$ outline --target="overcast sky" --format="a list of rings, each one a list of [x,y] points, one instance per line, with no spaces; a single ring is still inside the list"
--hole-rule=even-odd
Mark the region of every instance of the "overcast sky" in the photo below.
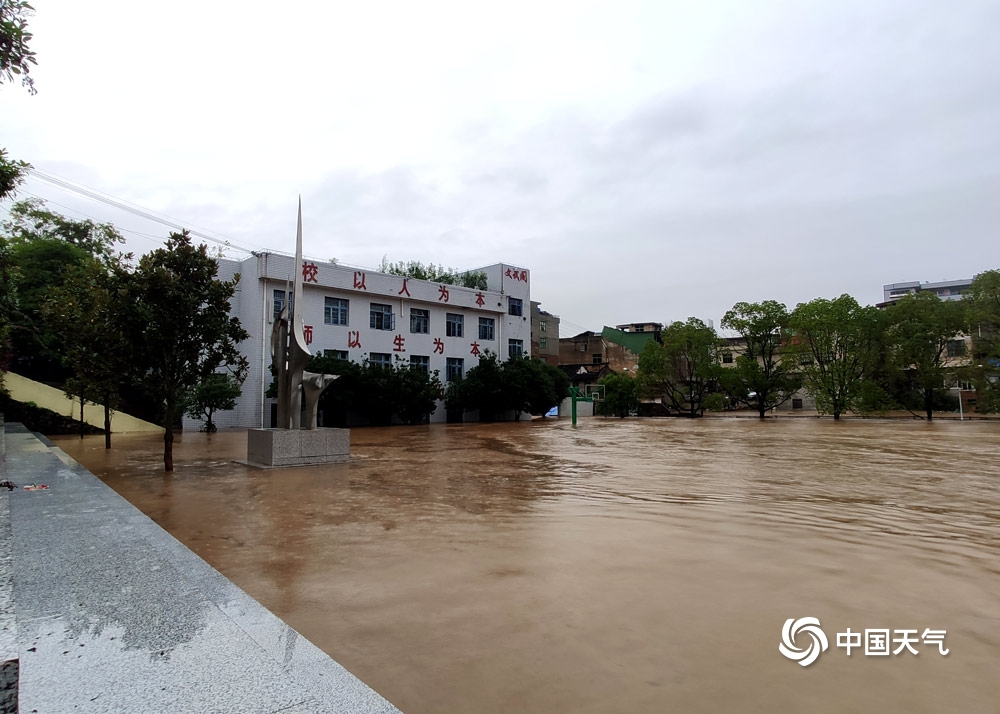
[[[916,0],[572,2],[396,2],[236,1],[34,0],[35,97],[14,83],[0,86],[0,146],[43,171],[159,213],[248,249],[294,250],[296,196],[303,195],[306,254],[362,266],[377,266],[383,257],[467,268],[503,261],[532,270],[532,297],[563,318],[562,335],[633,321],[720,318],[736,301],[775,299],[789,304],[848,292],[868,305],[881,300],[883,283],[965,278],[1000,264],[1000,5],[996,0]],[[127,229],[130,250],[146,252],[170,230],[33,178],[21,193]]]

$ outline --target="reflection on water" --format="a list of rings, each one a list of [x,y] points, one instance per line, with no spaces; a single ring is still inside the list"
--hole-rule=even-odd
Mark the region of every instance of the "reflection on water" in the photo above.
[[[186,434],[175,445],[176,474],[163,475],[155,436],[117,437],[115,450],[106,454],[101,437],[58,444],[170,532],[406,712],[628,712],[813,711],[997,712],[1000,705],[1000,424],[803,420],[585,420],[575,430],[566,422],[353,429],[351,464],[260,472],[231,462],[245,456],[245,434]],[[835,633],[848,629],[947,629],[948,657],[927,646],[917,656],[867,657],[835,647]],[[777,653],[785,619],[818,616],[831,646],[816,664],[804,669]]]

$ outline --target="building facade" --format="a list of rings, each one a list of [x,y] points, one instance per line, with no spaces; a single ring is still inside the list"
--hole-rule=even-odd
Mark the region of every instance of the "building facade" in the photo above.
[[[560,317],[540,309],[540,302],[531,301],[531,356],[539,359],[550,364],[558,364],[560,355],[559,340]]]
[[[304,318],[306,340],[313,354],[326,354],[340,359],[381,364],[408,364],[439,372],[442,384],[465,375],[487,350],[504,359],[531,350],[530,293],[530,271],[503,263],[476,269],[486,275],[487,287],[481,290],[412,279],[333,263],[303,261],[303,304],[295,311]],[[219,427],[270,427],[273,399],[264,396],[272,380],[270,342],[273,323],[291,293],[295,258],[283,254],[259,253],[241,261],[219,260],[219,279],[241,275],[231,310],[251,336],[239,347],[251,366],[235,410],[217,413],[214,420]],[[430,418],[433,423],[446,421],[445,407],[440,403]],[[186,419],[184,428],[198,428],[202,422]]]
[[[961,299],[962,295],[971,287],[972,278],[960,280],[946,281],[932,283],[908,282],[883,285],[884,303],[894,302],[909,294],[920,292],[932,292],[943,300],[954,300]]]

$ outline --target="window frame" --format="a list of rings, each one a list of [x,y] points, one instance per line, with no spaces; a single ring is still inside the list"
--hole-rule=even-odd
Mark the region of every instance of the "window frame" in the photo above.
[[[391,353],[370,352],[367,361],[371,366],[388,367],[392,367],[392,357]]]
[[[464,378],[464,358],[456,358],[448,357],[446,360],[446,382],[459,381]],[[458,371],[457,380],[453,374],[456,367]]]
[[[519,358],[524,356],[524,340],[522,339],[508,338],[508,359],[512,359]]]
[[[423,368],[426,373],[430,373],[430,357],[425,355],[409,355],[409,368]]]
[[[494,341],[495,339],[495,318],[483,317],[479,317],[479,340]],[[488,332],[488,336],[484,335],[484,327]]]
[[[416,308],[410,307],[410,334],[429,334],[430,316],[430,310],[423,308]],[[416,313],[424,313],[422,314],[414,314]],[[423,327],[423,329],[418,328]]]
[[[324,324],[328,325],[345,326],[349,326],[349,299],[330,296],[324,296]],[[329,304],[332,301],[341,304],[333,305]],[[342,321],[337,320],[342,317]]]
[[[464,315],[460,313],[446,313],[446,337],[455,337],[462,338],[464,335]]]
[[[523,300],[519,298],[508,297],[508,315],[515,316],[523,316]]]
[[[394,331],[395,327],[395,316],[392,310],[392,305],[372,302],[370,305],[370,329],[382,331]]]

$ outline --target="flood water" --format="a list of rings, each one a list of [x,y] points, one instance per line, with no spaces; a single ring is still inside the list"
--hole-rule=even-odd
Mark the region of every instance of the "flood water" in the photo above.
[[[575,430],[567,421],[354,429],[350,464],[265,471],[231,463],[245,456],[245,433],[185,434],[175,447],[176,473],[163,475],[159,437],[117,437],[109,454],[101,437],[59,440],[59,445],[207,561],[408,714],[491,712],[1000,712],[1000,422],[960,422],[713,419],[616,420],[584,419]],[[920,655],[870,656],[836,647],[836,634],[847,629],[946,630],[944,657],[935,645],[914,644]],[[830,647],[814,664],[803,668],[777,651],[785,619],[818,617]]]

